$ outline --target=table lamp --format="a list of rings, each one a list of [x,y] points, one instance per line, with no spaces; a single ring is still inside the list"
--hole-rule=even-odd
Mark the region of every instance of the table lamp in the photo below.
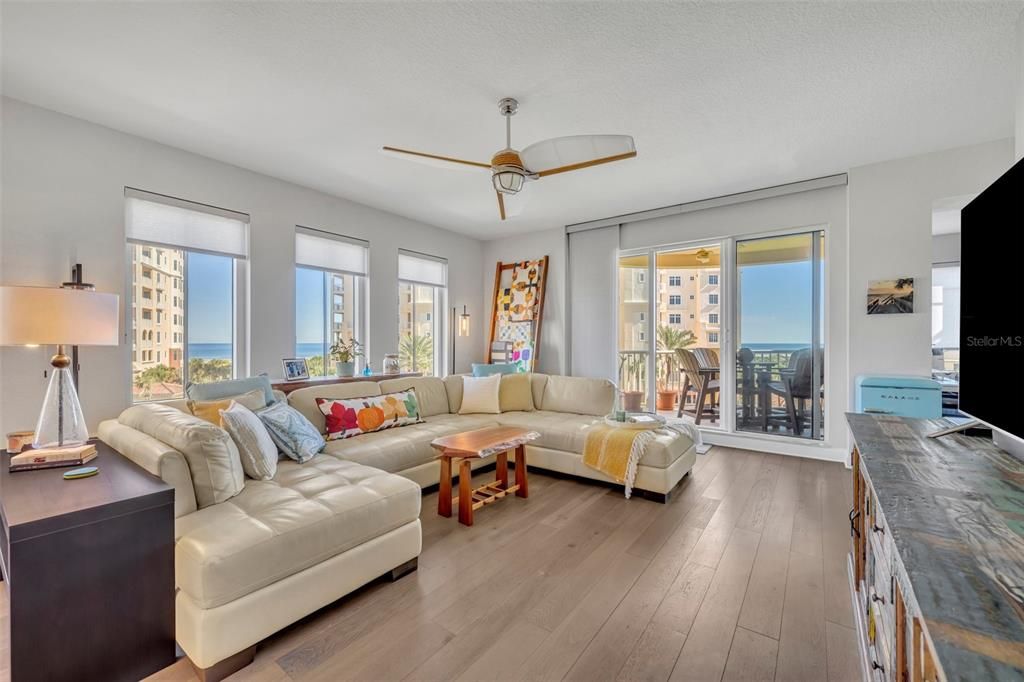
[[[88,430],[70,371],[71,359],[65,352],[65,345],[117,346],[119,342],[119,298],[116,294],[100,293],[87,288],[56,288],[17,286],[0,286],[0,346],[56,345],[56,353],[51,359],[52,371],[44,402],[35,431],[33,446],[37,448],[81,445],[89,439]]]

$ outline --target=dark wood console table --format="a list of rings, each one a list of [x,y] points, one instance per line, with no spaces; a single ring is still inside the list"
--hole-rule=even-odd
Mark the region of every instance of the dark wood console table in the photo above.
[[[287,394],[295,390],[316,386],[367,381],[374,381],[379,382],[385,380],[401,378],[417,378],[423,375],[419,372],[408,372],[410,373],[387,374],[375,374],[368,376],[361,375],[350,377],[320,377],[295,381],[280,381],[272,383],[272,388]]]
[[[854,508],[851,512],[851,533],[854,537],[850,560],[850,575],[865,678],[889,681],[991,681],[1024,680],[1024,463],[995,447],[990,440],[956,435],[933,439],[925,435],[948,425],[943,421],[857,414],[846,415],[856,444],[853,461]]]
[[[174,573],[174,490],[102,442],[96,441],[98,456],[88,464],[100,467],[94,477],[68,481],[63,479],[64,468],[9,473],[7,451],[0,451],[0,565],[8,592],[9,610],[10,675],[12,680],[139,680],[175,662]]]

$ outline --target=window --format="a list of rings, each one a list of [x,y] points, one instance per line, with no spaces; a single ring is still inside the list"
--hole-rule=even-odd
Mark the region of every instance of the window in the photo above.
[[[708,324],[716,325],[719,324],[719,313],[710,313],[708,316]]]
[[[719,295],[716,293],[708,294],[708,305],[719,305]]]
[[[681,286],[681,276],[669,276],[668,281],[668,285],[675,287]]]
[[[719,285],[719,274],[708,274],[708,285]]]
[[[126,188],[126,227],[130,276],[129,311],[132,334],[132,397],[134,402],[182,398],[187,382],[203,383],[247,375],[247,349],[245,345],[245,274],[249,220],[247,215]],[[161,293],[169,288],[184,293],[172,297]]]
[[[681,314],[669,314],[668,318],[669,324],[681,324],[682,318]]]
[[[694,294],[690,294],[689,296],[689,300],[694,300]]]
[[[442,376],[444,371],[443,362],[444,331],[440,323],[446,304],[447,262],[442,259],[400,250],[398,260],[399,286],[399,332],[398,347],[401,372],[421,372],[427,375]]]
[[[675,305],[677,306],[682,304],[682,299],[681,295],[669,295],[669,305]]]
[[[327,376],[335,374],[330,356],[330,347],[340,339],[346,343],[355,340],[365,344],[366,336],[366,277],[368,270],[368,242],[305,227],[296,227],[296,282],[295,293],[296,325],[295,356],[306,358],[310,376]]]
[[[932,269],[932,372],[959,372],[960,300],[960,265],[956,263],[934,265]]]
[[[709,344],[719,344],[719,332],[707,332],[707,340]]]
[[[637,272],[637,279],[638,283],[642,284],[645,283],[646,279],[646,273],[642,271],[638,271],[640,272]]]
[[[640,312],[639,315],[639,321],[641,322],[645,321],[645,314],[644,312]]]

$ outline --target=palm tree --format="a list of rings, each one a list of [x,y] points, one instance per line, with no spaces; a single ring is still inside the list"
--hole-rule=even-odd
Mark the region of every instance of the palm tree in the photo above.
[[[656,332],[658,350],[666,350],[673,351],[693,345],[697,340],[695,334],[689,330],[678,329],[665,325],[659,325]],[[674,352],[665,357],[663,387],[667,387],[670,382],[670,378],[675,367],[675,357]]]
[[[433,348],[432,337],[426,336],[415,336],[407,335],[400,338],[399,351],[400,366],[406,371],[423,371],[428,373],[432,372],[433,358]]]
[[[678,348],[685,348],[695,343],[697,339],[692,331],[678,329],[664,325],[659,325],[657,329],[657,348],[660,350],[674,350]]]

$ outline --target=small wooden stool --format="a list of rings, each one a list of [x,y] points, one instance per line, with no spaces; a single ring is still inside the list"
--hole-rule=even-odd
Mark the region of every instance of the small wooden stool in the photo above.
[[[525,443],[536,438],[537,434],[518,427],[491,427],[435,439],[431,446],[440,451],[440,466],[438,515],[451,517],[453,503],[458,502],[460,524],[473,526],[473,512],[514,492],[517,497],[528,498],[527,466],[525,459]],[[496,456],[495,480],[475,489],[471,488],[471,460],[484,458],[492,455]],[[454,460],[458,461],[460,481],[458,496],[452,497],[452,469]],[[515,485],[509,485],[507,458],[510,451],[515,451]]]

